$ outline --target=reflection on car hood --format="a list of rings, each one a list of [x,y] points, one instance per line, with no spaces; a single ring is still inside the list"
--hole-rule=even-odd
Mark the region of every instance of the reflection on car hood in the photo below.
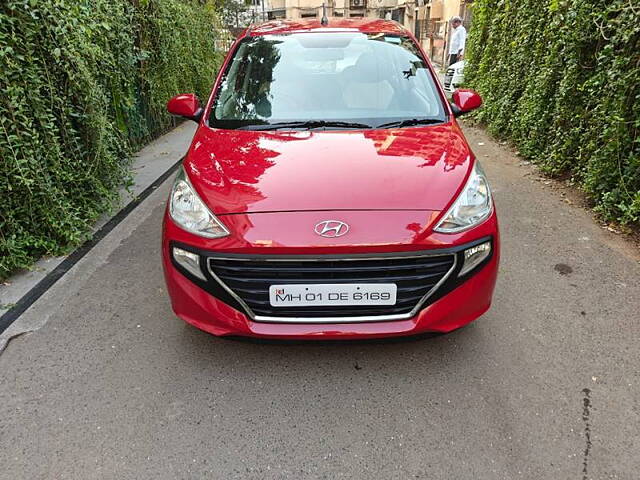
[[[464,60],[457,62],[449,66],[449,68],[452,68],[456,70],[462,68],[464,68],[465,64],[465,60]]]
[[[470,166],[470,150],[457,124],[450,123],[442,125],[396,129],[347,131],[272,131],[216,130],[203,126],[197,131],[184,164],[187,172],[197,192],[215,214],[225,214],[290,211],[335,210],[442,210],[449,205],[464,183]]]

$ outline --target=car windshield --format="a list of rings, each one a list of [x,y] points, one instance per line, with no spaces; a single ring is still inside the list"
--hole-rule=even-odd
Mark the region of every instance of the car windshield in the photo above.
[[[442,122],[446,120],[446,114],[433,77],[410,38],[396,35],[349,33],[305,33],[248,37],[241,42],[227,68],[217,93],[209,120],[210,126],[218,128],[276,128],[275,124],[286,127],[312,128],[316,127],[335,128],[406,126]]]

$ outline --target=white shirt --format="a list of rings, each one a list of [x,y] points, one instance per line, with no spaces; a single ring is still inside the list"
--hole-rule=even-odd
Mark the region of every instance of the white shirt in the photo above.
[[[452,34],[449,49],[449,55],[457,54],[461,51],[464,52],[467,34],[466,30],[464,26],[461,25],[455,29]]]

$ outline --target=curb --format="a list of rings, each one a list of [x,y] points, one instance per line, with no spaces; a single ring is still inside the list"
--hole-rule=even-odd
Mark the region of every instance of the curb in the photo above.
[[[143,201],[169,177],[175,172],[182,162],[184,157],[181,158],[125,206],[92,235],[93,236],[70,254],[41,280],[18,300],[15,305],[0,316],[0,335],[9,328],[19,317],[80,260],[88,253],[111,231],[123,220]]]

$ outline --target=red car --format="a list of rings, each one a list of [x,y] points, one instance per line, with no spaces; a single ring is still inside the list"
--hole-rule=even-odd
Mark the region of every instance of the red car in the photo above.
[[[173,187],[164,219],[162,251],[165,276],[174,312],[183,320],[212,334],[290,339],[345,339],[410,335],[425,332],[448,332],[472,322],[489,308],[497,275],[499,255],[498,225],[488,183],[455,118],[481,105],[481,98],[472,90],[457,90],[450,105],[424,52],[410,32],[395,22],[380,20],[334,20],[328,23],[273,21],[249,28],[233,45],[204,108],[193,94],[180,95],[168,101],[168,112],[197,121],[199,126]]]

